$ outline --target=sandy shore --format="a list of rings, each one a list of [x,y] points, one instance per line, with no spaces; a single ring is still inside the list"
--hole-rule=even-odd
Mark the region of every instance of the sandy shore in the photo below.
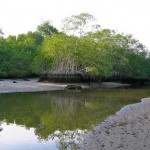
[[[146,98],[141,100],[143,101],[140,103],[129,105],[124,107],[118,112],[115,115],[108,118],[102,123],[96,127],[91,131],[90,131],[79,146],[78,149],[81,150],[150,150],[150,98]]]
[[[22,79],[0,79],[0,93],[4,93],[21,92],[27,92],[44,91],[61,90],[63,90],[69,83],[54,83],[42,82],[38,82],[39,79],[37,78],[31,79],[28,80],[30,81],[25,81]],[[97,83],[90,83],[90,87],[88,83],[74,83],[82,86],[82,88],[110,88],[121,87],[125,85],[123,84],[111,82],[103,82],[101,85]],[[17,83],[14,83],[15,82]]]
[[[0,79],[0,93],[5,93],[22,92],[29,92],[46,91],[61,90],[65,90],[63,89],[69,84],[71,83],[66,84],[68,83],[56,83],[42,82],[38,82],[39,79],[37,78],[31,78],[33,79],[29,79],[29,81],[26,81],[22,79]],[[81,85],[83,89],[84,88],[89,88],[89,85],[88,84],[80,83],[74,83],[77,85]],[[17,83],[14,83],[15,82]]]
[[[62,84],[50,83],[38,82],[38,78],[34,78],[36,79],[29,79],[29,81],[25,81],[22,79],[17,79],[13,80],[9,79],[5,79],[0,81],[0,93],[4,93],[21,92],[27,92],[44,91],[61,90],[66,86],[66,84]],[[13,83],[13,81],[17,82],[18,83]]]

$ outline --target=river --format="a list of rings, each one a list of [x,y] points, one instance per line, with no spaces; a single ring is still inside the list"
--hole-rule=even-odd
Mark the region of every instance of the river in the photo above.
[[[117,89],[88,89],[72,91],[66,91],[68,90],[60,91],[41,92],[21,93],[14,93],[0,94],[0,150],[66,150],[76,150],[76,144],[83,139],[87,132],[95,126],[101,123],[103,120],[119,111],[122,107],[126,105],[140,102],[140,98],[149,97],[150,87],[139,87],[141,88]]]

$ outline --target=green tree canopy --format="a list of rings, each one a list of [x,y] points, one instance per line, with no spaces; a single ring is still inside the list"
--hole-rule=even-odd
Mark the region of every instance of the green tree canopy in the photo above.
[[[59,32],[49,21],[44,21],[42,24],[38,25],[37,30],[34,32],[29,31],[28,33],[20,34],[16,36],[11,35],[6,38],[2,37],[2,30],[0,30],[0,59],[1,63],[0,70],[0,77],[18,77],[34,74],[42,74],[46,72],[53,73],[61,73],[66,74],[79,73],[83,75],[88,74],[99,77],[123,79],[124,78],[143,78],[149,79],[150,73],[150,53],[147,48],[131,35],[126,35],[122,33],[121,34],[109,29],[101,29],[100,26],[95,23],[95,18],[90,14],[86,13],[82,13],[78,15],[74,15],[63,20],[63,32]]]
[[[58,33],[58,30],[52,25],[51,25],[50,21],[45,21],[40,25],[38,25],[37,30],[39,32],[43,35],[41,36],[52,36],[54,34]]]
[[[100,27],[100,25],[95,24],[94,21],[97,20],[93,17],[94,16],[88,13],[82,13],[78,15],[74,15],[70,17],[65,18],[62,22],[63,24],[62,30],[66,33],[72,34],[73,35],[77,35],[81,36],[85,34],[93,29],[93,30],[96,29],[98,30]]]

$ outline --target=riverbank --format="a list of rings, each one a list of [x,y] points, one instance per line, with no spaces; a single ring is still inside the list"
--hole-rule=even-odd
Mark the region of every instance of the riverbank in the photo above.
[[[0,81],[0,93],[5,93],[22,92],[29,92],[44,91],[61,90],[67,85],[63,84],[59,84],[49,83],[38,82],[39,79],[37,78],[32,79],[34,78],[26,80],[20,79],[5,79]]]
[[[58,83],[42,82],[38,82],[39,79],[37,78],[34,78],[30,79],[25,79],[27,80],[21,79],[1,79],[0,82],[0,93],[5,93],[22,92],[30,92],[45,91],[62,90],[70,83]],[[123,84],[111,82],[104,82],[100,84],[96,83],[72,83],[76,85],[81,85],[83,89],[84,88],[114,88],[128,86],[127,84]]]
[[[78,148],[80,150],[149,150],[150,148],[150,142],[149,144],[150,138],[150,98],[145,98],[144,100],[143,98],[141,103],[134,104],[123,107],[120,111],[116,113],[117,114],[108,118],[103,122],[99,125],[94,128],[93,130],[88,133]]]

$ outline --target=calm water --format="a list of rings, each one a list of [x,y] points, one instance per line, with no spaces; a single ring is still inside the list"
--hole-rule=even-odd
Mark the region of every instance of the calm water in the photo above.
[[[0,150],[70,150],[68,149],[75,150],[76,148],[76,143],[81,140],[88,130],[92,129],[93,126],[97,125],[109,116],[113,114],[117,111],[122,107],[128,104],[135,103],[139,102],[141,98],[148,97],[150,96],[150,88],[146,88],[128,89],[98,89],[92,90],[70,91],[53,91],[49,92],[27,93],[0,94]]]

